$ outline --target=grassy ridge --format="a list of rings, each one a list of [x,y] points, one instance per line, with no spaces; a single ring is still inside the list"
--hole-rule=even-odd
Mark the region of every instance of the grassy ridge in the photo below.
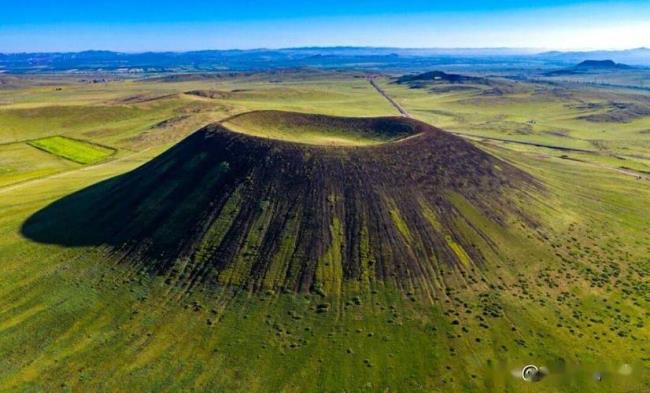
[[[412,130],[397,122],[387,122],[383,124],[362,119],[355,121],[348,119],[319,115],[310,115],[291,112],[275,111],[253,111],[227,119],[223,124],[230,129],[234,131],[260,137],[316,145],[341,146],[366,146],[398,140],[412,135]]]

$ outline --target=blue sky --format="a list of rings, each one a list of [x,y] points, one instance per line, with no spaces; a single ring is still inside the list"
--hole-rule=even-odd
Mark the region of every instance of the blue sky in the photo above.
[[[45,0],[15,1],[4,0],[0,14],[0,52],[42,51],[73,51],[89,49],[107,49],[133,52],[149,50],[174,50],[347,45],[413,47],[510,47],[553,49],[615,49],[650,46],[650,0],[607,1],[545,0],[539,1],[494,0],[398,1],[376,0],[323,0],[316,2],[285,0],[227,0],[156,1],[118,0],[96,2],[77,0]]]

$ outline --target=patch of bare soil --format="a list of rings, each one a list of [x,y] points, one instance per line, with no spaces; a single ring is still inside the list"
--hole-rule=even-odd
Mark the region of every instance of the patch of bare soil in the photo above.
[[[219,80],[232,78],[237,77],[241,77],[242,75],[246,75],[246,73],[229,72],[220,72],[216,73],[200,73],[178,74],[165,75],[157,77],[149,78],[142,80],[145,82],[155,82],[172,83],[189,82],[202,81]]]
[[[181,123],[182,123],[189,118],[190,118],[190,115],[180,115],[182,116],[178,116],[167,119],[160,122],[151,127],[153,129],[164,129],[171,128],[177,126]]]
[[[454,85],[450,84],[448,85],[437,85],[429,87],[429,91],[436,93],[443,93],[460,92],[473,91],[480,92],[481,90],[475,86],[467,85]]]
[[[602,122],[625,123],[629,122],[638,118],[650,116],[650,105],[630,102],[609,102],[605,104],[593,103],[587,103],[582,106],[583,109],[590,109],[595,110],[599,109],[604,110],[604,112],[579,116],[578,119],[594,122]]]
[[[145,94],[137,94],[139,95],[134,95],[118,99],[118,100],[114,101],[119,104],[133,104],[150,102],[176,97],[176,94],[155,95]]]

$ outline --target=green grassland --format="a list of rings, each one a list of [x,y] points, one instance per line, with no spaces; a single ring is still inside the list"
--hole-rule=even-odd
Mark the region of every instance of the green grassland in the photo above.
[[[569,83],[580,86],[581,85],[598,86],[606,88],[627,89],[632,92],[642,90],[648,91],[650,88],[650,77],[646,70],[628,70],[624,72],[609,71],[611,72],[597,72],[580,74],[539,77],[543,81],[548,81],[565,83]]]
[[[34,140],[28,142],[29,145],[44,151],[80,164],[89,164],[98,162],[103,160],[115,153],[115,149],[97,144],[92,144],[84,141],[58,136],[53,136]]]
[[[353,124],[348,120],[324,116],[303,116],[297,113],[277,111],[254,111],[230,118],[221,123],[230,130],[260,137],[315,145],[338,146],[365,146],[389,142],[410,136],[408,130],[398,131],[389,128],[383,132],[374,129],[367,124],[360,122]]]
[[[4,186],[44,176],[51,175],[78,167],[78,164],[68,160],[62,159],[32,147],[25,143],[10,144],[0,145],[0,185]]]
[[[647,108],[647,95],[581,86],[574,87],[516,82],[511,82],[504,88],[473,84],[462,90],[452,89],[449,85],[438,86],[435,93],[426,88],[414,89],[385,80],[380,82],[385,90],[415,117],[459,134],[484,138],[490,138],[515,144],[519,142],[532,143],[570,149],[585,150],[590,155],[581,157],[596,162],[613,158],[619,159],[619,166],[633,167],[642,171],[650,171],[647,162],[650,145],[650,116],[635,113],[638,107]],[[618,109],[614,104],[623,104],[631,109]],[[557,155],[568,154],[556,148]]]
[[[649,275],[650,271],[650,182],[637,176],[650,170],[650,116],[623,122],[594,123],[578,117],[607,109],[580,109],[582,101],[641,101],[639,95],[603,90],[569,89],[561,94],[545,85],[527,84],[514,92],[493,96],[482,95],[485,87],[452,92],[411,89],[380,80],[381,86],[417,118],[471,138],[482,149],[529,172],[544,184],[546,191],[519,207],[534,212],[537,225],[507,217],[504,227],[487,220],[460,195],[450,195],[457,210],[457,226],[487,258],[480,266],[469,260],[467,269],[436,265],[438,279],[431,283],[414,282],[408,293],[377,281],[336,283],[340,294],[253,292],[204,284],[188,290],[182,283],[166,284],[166,276],[152,276],[134,266],[116,263],[109,246],[69,247],[37,243],[22,236],[19,228],[32,213],[65,196],[143,165],[202,125],[250,110],[270,109],[352,116],[398,115],[395,109],[366,82],[353,74],[260,74],[180,82],[118,80],[93,85],[70,77],[50,78],[17,90],[0,91],[0,333],[0,391],[182,391],[301,392],[305,391],[398,392],[641,392],[650,385]],[[118,152],[102,162],[82,164],[30,147],[28,141],[56,135],[114,147]],[[550,368],[550,375],[538,383],[526,383],[510,375],[512,370],[530,362]],[[202,98],[184,93],[196,89],[245,90],[223,98]],[[332,222],[332,246],[347,240],[336,236],[340,223]],[[624,362],[633,367],[631,376],[616,373]],[[410,233],[397,208],[393,214],[405,233]],[[475,227],[490,235],[490,243],[475,234]],[[326,250],[328,259],[336,259],[336,246]],[[596,383],[591,374],[602,370],[604,379]],[[526,144],[520,142],[576,149],[572,151]],[[314,138],[307,133],[302,143]]]
[[[26,77],[22,88],[14,87],[0,90],[0,145],[9,152],[0,159],[0,184],[8,184],[59,173],[69,168],[53,155],[41,157],[38,166],[26,165],[19,154],[12,153],[24,150],[24,145],[31,140],[51,136],[62,136],[116,148],[118,152],[111,158],[120,158],[145,149],[170,146],[204,125],[250,110],[261,109],[293,110],[335,115],[370,116],[393,113],[390,104],[375,94],[366,81],[353,75],[296,73],[281,76],[258,74],[204,80],[169,83],[153,78],[147,81],[114,78],[101,83],[89,83],[87,78],[67,76]],[[185,92],[203,89],[236,92],[225,99],[208,99],[185,94]]]

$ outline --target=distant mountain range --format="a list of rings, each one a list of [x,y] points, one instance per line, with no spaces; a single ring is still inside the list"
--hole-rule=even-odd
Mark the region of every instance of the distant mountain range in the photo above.
[[[575,66],[559,70],[552,71],[547,73],[548,76],[555,76],[570,75],[583,74],[621,71],[632,70],[635,68],[625,64],[617,63],[611,60],[585,60],[576,65]]]
[[[612,70],[629,69],[633,67],[625,64],[617,63],[611,60],[585,60],[577,65],[575,68],[578,69],[597,70],[601,69],[606,70]]]
[[[599,59],[607,59],[617,63],[621,63],[638,66],[650,66],[650,48],[638,48],[636,49],[614,51],[599,51],[577,52],[548,52],[540,53],[539,56],[552,60],[561,61],[574,64],[588,60]]]
[[[650,66],[650,49],[642,48],[618,51],[564,52],[542,52],[530,49],[495,48],[479,49],[423,49],[348,47],[307,47],[303,48],[238,50],[214,50],[183,52],[160,52],[126,53],[107,51],[89,51],[73,53],[20,53],[0,54],[0,72],[22,73],[28,72],[80,71],[160,72],[175,71],[201,72],[206,71],[236,71],[302,67],[407,71],[424,70],[431,67],[444,67],[455,69],[469,66],[479,69],[508,68],[556,68],[567,67],[590,59],[609,59],[615,62],[639,66]]]

